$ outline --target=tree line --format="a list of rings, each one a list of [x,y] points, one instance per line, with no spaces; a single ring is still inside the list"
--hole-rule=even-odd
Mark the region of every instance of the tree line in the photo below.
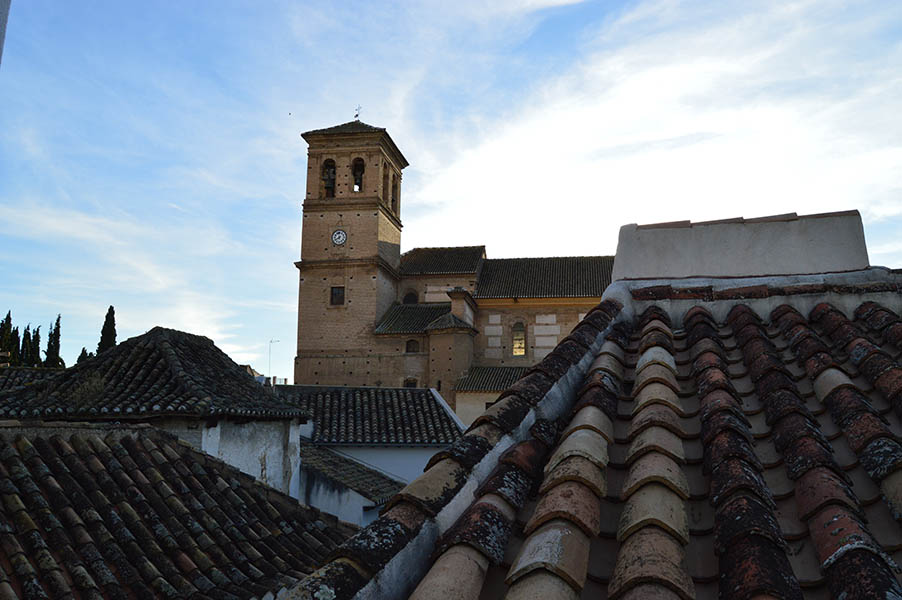
[[[19,326],[13,326],[11,311],[8,311],[6,316],[0,323],[0,364],[6,363],[10,366],[20,366],[38,368],[65,368],[66,364],[60,355],[60,331],[61,317],[59,314],[54,323],[50,325],[45,349],[41,352],[41,326],[32,329],[29,322],[21,332]],[[105,318],[96,352],[98,354],[116,345],[115,313],[114,307],[110,305]],[[96,355],[83,347],[76,362],[79,363]]]

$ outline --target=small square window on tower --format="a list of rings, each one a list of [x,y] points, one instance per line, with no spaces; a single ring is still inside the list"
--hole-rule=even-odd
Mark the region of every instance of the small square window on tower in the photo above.
[[[345,288],[342,286],[335,287],[331,287],[330,304],[333,305],[343,305],[345,302]]]

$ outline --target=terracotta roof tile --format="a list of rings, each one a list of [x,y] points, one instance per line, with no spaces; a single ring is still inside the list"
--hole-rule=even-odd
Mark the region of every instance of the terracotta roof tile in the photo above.
[[[681,416],[688,416],[688,412],[684,408],[677,393],[671,385],[666,385],[657,381],[654,381],[641,386],[636,395],[633,414],[637,415],[642,411],[648,407],[658,404],[665,406],[676,413]],[[656,367],[652,366],[642,372],[647,372]],[[664,366],[659,368],[669,372]]]
[[[677,415],[674,409],[662,403],[656,403],[646,407],[631,419],[628,432],[628,439],[632,440],[643,431],[650,427],[660,427],[665,429],[678,436],[684,433]],[[673,450],[676,451],[676,445]]]
[[[610,418],[600,409],[594,406],[584,406],[579,409],[561,436],[565,438],[571,433],[577,430],[584,429],[588,429],[596,432],[604,437],[606,441],[610,443],[614,441],[614,426]]]
[[[545,570],[534,570],[513,582],[505,598],[509,600],[543,600],[549,598],[564,600],[577,600],[580,596],[579,591],[575,589],[564,579]]]
[[[658,426],[651,426],[641,431],[632,441],[627,452],[627,462],[631,463],[646,453],[651,451],[663,453],[679,463],[685,462],[685,455],[682,441],[671,431]]]
[[[897,367],[886,362],[885,331],[902,323],[884,317],[884,330],[848,326],[829,305],[815,308],[809,321],[798,310],[817,290],[780,288],[780,293],[806,295],[798,305],[793,296],[761,304],[775,307],[768,323],[752,309],[728,299],[713,301],[719,315],[731,308],[726,326],[719,325],[705,308],[696,305],[682,319],[657,307],[607,330],[603,349],[611,355],[599,359],[583,387],[559,402],[555,418],[543,408],[540,421],[528,421],[544,390],[521,391],[534,397],[520,400],[515,392],[504,425],[506,435],[531,433],[533,443],[544,448],[563,430],[550,462],[526,457],[498,465],[477,488],[473,501],[497,492],[498,502],[519,508],[500,566],[489,566],[479,596],[538,598],[549,594],[605,596],[598,586],[608,585],[608,597],[651,597],[712,598],[719,591],[721,598],[782,598],[867,597],[854,586],[859,568],[867,592],[896,590],[891,567],[882,555],[902,554],[902,534],[893,520],[902,518],[902,447],[897,442],[902,427],[893,404],[872,382]],[[563,562],[565,546],[557,540],[519,563],[522,549],[536,544],[535,535],[551,524],[566,524],[582,535],[595,532],[594,511],[578,508],[598,503],[598,535],[587,536],[587,545]],[[553,381],[584,355],[586,340],[572,340],[538,371]],[[815,519],[830,511],[851,534],[850,538],[814,530]],[[678,394],[652,378],[642,386],[642,372],[655,366],[676,375]],[[655,384],[667,389],[671,404],[638,397]],[[829,339],[822,325],[826,321],[846,339],[845,343]],[[611,318],[606,307],[600,326],[582,324],[600,333]],[[567,490],[579,490],[581,501],[564,497]],[[501,421],[496,416],[482,421],[482,428]],[[895,391],[887,375],[882,392]],[[502,440],[498,428],[484,439]],[[518,575],[505,587],[504,572]],[[853,293],[825,285],[834,294]],[[533,501],[528,496],[537,489],[542,496]],[[672,329],[671,317],[685,329]],[[724,297],[742,295],[732,289]],[[647,327],[646,335],[630,335]]]
[[[630,468],[627,476],[623,483],[621,495],[624,500],[628,498],[641,487],[650,482],[662,484],[685,500],[689,500],[689,486],[685,473],[679,465],[666,455],[655,452],[644,455],[633,463]]]
[[[466,482],[467,470],[455,461],[451,459],[445,459],[435,464],[422,475],[407,485],[395,496],[388,502],[388,509],[402,501],[410,502],[418,507],[428,515],[433,516],[455,495]]]
[[[609,598],[615,599],[631,589],[644,584],[658,584],[675,592],[685,600],[695,599],[694,584],[685,569],[683,551],[679,542],[668,533],[656,527],[645,527],[628,537],[621,547],[608,589]]]
[[[553,453],[545,468],[545,472],[548,473],[564,460],[570,457],[576,456],[583,457],[603,470],[608,464],[607,440],[598,433],[590,429],[578,429],[563,439],[558,447]]]
[[[456,392],[500,392],[508,388],[519,380],[526,371],[528,367],[471,367],[466,376],[460,378],[455,385]]]
[[[191,418],[224,416],[270,418],[295,418],[305,413],[287,404],[260,385],[207,338],[156,326],[145,334],[131,338],[91,359],[30,385],[0,392],[0,418],[37,418],[63,420],[145,420],[150,417],[174,416]]]
[[[401,254],[401,272],[406,275],[472,274],[475,276],[485,255],[485,246],[462,247],[416,248]]]
[[[475,298],[534,298],[557,297],[595,297],[600,298],[605,288],[610,284],[613,261],[613,256],[596,256],[594,257],[557,257],[539,258],[485,259],[482,264],[474,294]]]
[[[579,527],[589,537],[598,535],[600,528],[600,509],[599,498],[591,488],[577,481],[563,481],[544,492],[531,518],[524,528],[523,532],[528,535],[541,525],[554,519],[564,519]]]
[[[659,527],[684,544],[689,544],[689,525],[683,499],[671,487],[655,482],[650,482],[641,486],[628,497],[622,512],[617,534],[617,540],[622,541],[640,529],[650,526]]]
[[[489,564],[481,552],[467,545],[462,544],[452,547],[440,555],[433,566],[410,597],[410,600],[470,600],[478,597],[479,592],[483,585],[485,574]]]
[[[545,477],[539,491],[542,495],[552,488],[566,481],[573,481],[581,483],[590,489],[600,498],[605,498],[607,491],[607,484],[604,472],[586,458],[579,456],[571,456],[558,463]]]
[[[289,406],[295,407],[312,418],[313,426],[312,441],[318,444],[359,445],[421,445],[444,446],[455,442],[461,435],[460,428],[445,406],[437,400],[429,389],[415,388],[335,387],[327,386],[282,385],[274,387],[278,397]]]
[[[501,563],[511,530],[512,520],[499,508],[488,502],[481,501],[472,505],[443,536],[437,545],[436,553],[441,554],[451,547],[458,544],[465,544],[477,550],[491,563],[496,565]]]
[[[52,598],[63,598],[75,593],[88,598],[152,598],[158,593],[181,595],[201,593],[223,598],[259,596],[295,583],[314,568],[336,544],[353,532],[353,526],[341,524],[331,517],[302,506],[218,461],[194,450],[169,435],[148,427],[101,429],[59,424],[7,430],[16,437],[0,439],[0,486],[9,523],[0,518],[0,542],[14,569],[9,585],[37,598],[46,589]],[[192,472],[196,472],[207,484],[191,485]]]
[[[395,480],[381,472],[370,468],[359,462],[334,452],[328,448],[309,443],[301,442],[299,446],[299,452],[303,467],[313,469],[334,481],[338,482],[359,493],[376,504],[380,504],[404,487],[404,483]]]
[[[585,582],[589,553],[589,538],[580,528],[565,520],[554,520],[544,524],[528,537],[511,567],[507,577],[508,585],[525,575],[538,569],[543,569],[561,578],[577,591],[581,590]]]
[[[391,335],[404,334],[422,334],[426,332],[429,325],[437,319],[450,313],[451,307],[450,301],[441,303],[409,304],[393,304],[375,327],[374,333]]]

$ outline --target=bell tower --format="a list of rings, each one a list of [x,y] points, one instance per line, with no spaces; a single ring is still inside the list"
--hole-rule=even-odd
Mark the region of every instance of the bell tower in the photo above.
[[[301,260],[295,263],[300,271],[297,354],[295,362],[295,383],[353,384],[356,377],[336,372],[334,382],[322,373],[339,370],[333,359],[344,356],[346,360],[373,351],[373,326],[397,299],[400,276],[400,211],[401,173],[408,163],[384,128],[375,127],[356,120],[338,126],[306,132],[301,135],[308,144],[307,178],[302,221]]]

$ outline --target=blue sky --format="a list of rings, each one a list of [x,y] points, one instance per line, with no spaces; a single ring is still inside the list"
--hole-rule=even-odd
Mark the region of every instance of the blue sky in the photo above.
[[[107,306],[115,304],[120,341],[160,324],[206,335],[236,359],[266,371],[271,338],[273,372],[290,378],[296,331],[297,274],[306,149],[299,132],[349,121],[358,102],[365,122],[386,127],[411,163],[404,176],[402,247],[485,244],[490,257],[613,254],[621,224],[857,209],[862,213],[872,264],[902,267],[902,2],[740,2],[503,0],[494,2],[328,3],[275,2],[72,2],[13,0],[0,72],[0,309],[11,309],[16,323],[47,326],[62,313],[62,356],[71,364],[82,346],[94,349]]]

